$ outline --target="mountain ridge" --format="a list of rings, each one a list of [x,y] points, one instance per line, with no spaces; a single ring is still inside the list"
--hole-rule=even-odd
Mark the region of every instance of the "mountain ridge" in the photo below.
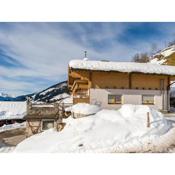
[[[58,101],[65,98],[69,97],[69,92],[67,84],[67,81],[63,81],[49,87],[39,92],[35,93],[28,94],[24,95],[21,95],[16,97],[8,96],[8,94],[0,93],[0,101],[26,101],[29,96],[31,98],[33,102],[51,102]]]
[[[152,56],[150,58],[150,63],[156,64],[167,65],[175,66],[175,46],[174,44],[172,45],[167,47],[161,50],[160,50]]]

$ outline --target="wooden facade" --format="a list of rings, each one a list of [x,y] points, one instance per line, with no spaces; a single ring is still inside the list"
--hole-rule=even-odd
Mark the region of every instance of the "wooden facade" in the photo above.
[[[90,103],[91,93],[90,89],[113,89],[138,90],[150,90],[164,91],[164,93],[167,93],[165,98],[167,98],[166,100],[168,100],[168,94],[169,89],[168,88],[170,84],[171,80],[175,80],[175,76],[164,75],[154,74],[142,73],[136,72],[126,73],[114,71],[107,71],[87,70],[75,69],[69,68],[69,75],[68,82],[69,88],[73,96],[73,100],[74,104],[83,102]]]

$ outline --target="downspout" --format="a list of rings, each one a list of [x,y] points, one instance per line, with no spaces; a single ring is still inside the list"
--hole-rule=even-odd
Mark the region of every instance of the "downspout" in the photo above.
[[[164,80],[162,78],[160,81],[160,93],[162,96],[162,109],[164,112],[164,89],[163,91],[164,87]]]
[[[170,104],[169,91],[169,89],[171,88],[167,87],[167,112],[170,112]]]
[[[168,75],[168,79],[167,92],[167,112],[170,112],[170,93],[169,95],[170,89],[170,85],[171,87],[170,81],[170,77]]]

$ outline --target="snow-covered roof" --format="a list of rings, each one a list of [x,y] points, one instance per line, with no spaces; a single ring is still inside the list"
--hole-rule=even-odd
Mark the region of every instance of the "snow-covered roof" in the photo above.
[[[26,113],[27,107],[26,102],[13,102],[9,101],[11,102],[5,101],[7,102],[2,101],[1,103],[0,101],[0,120],[11,119],[22,119]]]
[[[134,72],[158,74],[171,75],[175,75],[175,67],[173,66],[162,65],[147,63],[126,62],[121,62],[103,61],[98,61],[86,60],[88,61],[82,60],[71,60],[69,63],[69,67],[75,69],[95,70],[104,71],[109,71],[128,72]]]

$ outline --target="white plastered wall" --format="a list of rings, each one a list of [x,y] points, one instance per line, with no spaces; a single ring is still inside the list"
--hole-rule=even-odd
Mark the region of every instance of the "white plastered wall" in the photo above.
[[[142,95],[154,95],[154,100],[155,104],[149,106],[153,106],[157,109],[162,110],[167,110],[167,91],[163,91],[165,92],[163,93],[159,90],[147,90],[129,89],[90,89],[90,103],[93,104],[97,104],[104,108],[112,109],[116,109],[120,107],[122,105],[118,104],[113,104],[115,105],[108,104],[108,94],[114,94],[122,95],[122,104],[135,104],[139,105],[142,104]]]

